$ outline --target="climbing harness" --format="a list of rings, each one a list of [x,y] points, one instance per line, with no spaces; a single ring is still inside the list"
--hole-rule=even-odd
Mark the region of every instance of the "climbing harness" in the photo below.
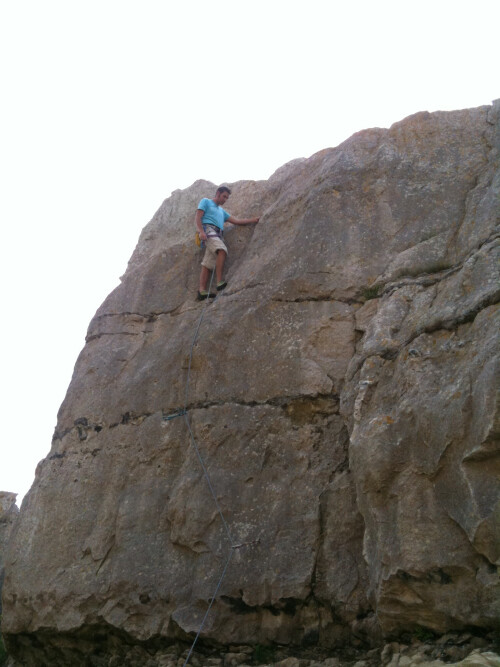
[[[223,230],[213,225],[207,223],[202,226],[208,238],[214,237],[223,238]],[[205,246],[205,241],[202,240],[199,234],[199,231],[195,231],[195,243],[198,247],[203,249]]]
[[[207,618],[221,586],[233,555],[236,550],[246,546],[257,545],[260,541],[259,539],[238,544],[234,542],[227,522],[220,506],[204,461],[202,457],[191,427],[188,414],[188,407],[189,387],[193,353],[194,347],[197,341],[199,332],[206,310],[209,300],[207,299],[202,310],[192,341],[190,348],[184,399],[184,407],[176,412],[171,414],[163,414],[162,421],[170,421],[178,417],[183,417],[189,433],[191,444],[195,452],[201,467],[215,505],[230,545],[223,567],[214,592],[211,598],[198,630],[183,665],[185,667],[188,663],[200,635],[205,625]],[[215,273],[215,268],[211,274],[210,283],[208,289],[209,294]],[[218,234],[208,234],[208,236],[216,236],[222,237]],[[217,299],[218,294],[214,300],[214,303]],[[198,240],[199,236],[197,232]]]
[[[214,237],[223,238],[224,233],[222,229],[214,225],[207,223],[203,225],[204,230],[208,237]]]

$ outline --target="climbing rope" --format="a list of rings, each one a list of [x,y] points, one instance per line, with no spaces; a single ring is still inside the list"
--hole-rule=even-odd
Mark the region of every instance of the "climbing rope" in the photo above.
[[[219,515],[230,545],[229,551],[216,587],[192,644],[183,665],[185,667],[188,663],[200,635],[204,627],[210,611],[224,579],[230,562],[235,550],[247,545],[245,544],[235,544],[231,535],[228,524],[225,518],[219,503],[209,476],[207,469],[193,433],[189,420],[188,413],[188,401],[191,370],[194,347],[197,341],[198,336],[208,303],[208,297],[201,313],[192,341],[190,349],[185,389],[184,408],[176,413],[169,415],[163,417],[164,421],[168,421],[177,417],[183,416],[190,436],[191,444],[196,454]],[[210,278],[210,283],[208,289],[209,295],[211,292],[211,288],[215,272],[214,268]],[[259,541],[255,541],[247,544],[254,544]],[[217,295],[213,302],[215,303],[217,299]]]
[[[220,587],[224,578],[231,559],[234,552],[233,549],[231,549],[227,558],[221,575],[218,582],[215,590],[201,623],[197,633],[194,639],[187,656],[183,664],[183,667],[186,667],[193,652],[198,639],[205,624],[207,618]]]

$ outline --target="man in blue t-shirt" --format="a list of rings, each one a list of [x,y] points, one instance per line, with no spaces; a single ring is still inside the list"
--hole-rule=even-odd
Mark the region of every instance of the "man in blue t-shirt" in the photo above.
[[[227,287],[227,282],[222,278],[224,265],[228,252],[223,239],[223,233],[224,223],[227,221],[235,225],[242,225],[255,224],[259,222],[259,217],[248,219],[235,219],[226,211],[222,208],[232,192],[226,186],[222,186],[217,189],[214,199],[203,198],[200,202],[196,212],[195,222],[200,238],[206,244],[206,249],[202,264],[199,285],[198,297],[199,301],[216,295],[207,293],[207,285],[210,274],[215,268],[217,284],[215,288],[219,291]]]

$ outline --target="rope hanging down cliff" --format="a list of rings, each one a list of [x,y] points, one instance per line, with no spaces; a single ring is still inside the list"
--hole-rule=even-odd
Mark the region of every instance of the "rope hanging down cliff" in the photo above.
[[[190,349],[185,390],[184,405],[183,409],[174,414],[163,416],[164,421],[169,421],[177,417],[183,417],[189,433],[191,443],[199,461],[205,478],[219,515],[230,545],[224,564],[223,568],[215,589],[184,663],[184,667],[187,665],[200,635],[205,625],[208,615],[215,600],[227,571],[230,562],[235,550],[252,544],[256,544],[258,540],[251,542],[242,543],[238,544],[234,542],[227,522],[218,501],[206,467],[195,438],[189,421],[188,410],[188,403],[190,376],[194,346],[195,346],[208,303],[208,298],[204,304],[202,310],[192,341]],[[210,293],[215,272],[215,268],[211,274],[208,293]],[[217,301],[218,295],[213,302]]]

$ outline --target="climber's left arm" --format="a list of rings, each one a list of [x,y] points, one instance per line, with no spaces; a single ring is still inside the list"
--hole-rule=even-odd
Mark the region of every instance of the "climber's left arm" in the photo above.
[[[255,224],[259,222],[260,218],[260,217],[251,218],[247,219],[237,219],[231,216],[227,218],[227,222],[229,222],[235,225],[242,225]]]

